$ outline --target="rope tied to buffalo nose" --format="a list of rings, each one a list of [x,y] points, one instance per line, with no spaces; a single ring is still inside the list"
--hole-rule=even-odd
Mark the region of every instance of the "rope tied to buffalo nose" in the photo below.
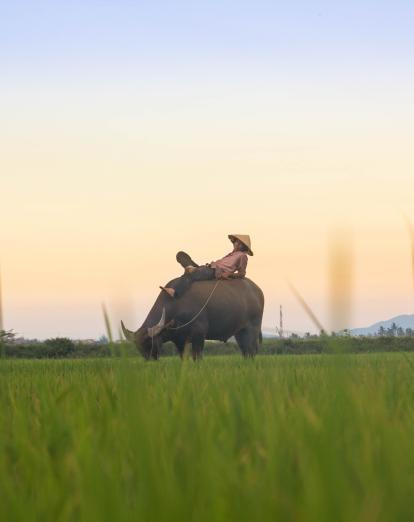
[[[215,284],[206,301],[203,306],[200,310],[191,320],[184,324],[177,327],[168,327],[169,330],[179,330],[189,325],[196,320],[206,307],[211,299],[217,287],[220,282],[219,278]]]

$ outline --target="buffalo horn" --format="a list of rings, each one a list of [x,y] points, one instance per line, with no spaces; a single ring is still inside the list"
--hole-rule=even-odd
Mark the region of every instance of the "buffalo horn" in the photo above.
[[[160,319],[159,323],[152,327],[148,328],[148,334],[150,337],[154,337],[160,333],[164,329],[165,325],[165,308],[164,306],[162,313],[161,319]]]
[[[122,320],[121,321],[121,325],[123,333],[125,337],[128,341],[133,342],[135,341],[135,334],[131,331],[126,328]]]

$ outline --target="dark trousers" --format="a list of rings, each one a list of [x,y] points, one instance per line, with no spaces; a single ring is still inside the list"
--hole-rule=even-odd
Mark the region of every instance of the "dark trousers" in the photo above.
[[[214,269],[205,265],[196,268],[196,270],[189,274],[185,274],[182,276],[172,285],[175,290],[175,297],[178,298],[182,296],[190,287],[193,282],[196,281],[210,280],[215,279],[215,269]]]

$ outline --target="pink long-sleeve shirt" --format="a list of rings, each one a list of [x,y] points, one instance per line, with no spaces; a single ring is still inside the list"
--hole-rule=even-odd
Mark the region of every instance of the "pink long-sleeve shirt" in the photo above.
[[[233,274],[233,273],[237,272],[238,276],[242,278],[246,275],[246,269],[248,261],[247,254],[241,251],[233,251],[222,258],[212,263],[211,262],[211,267],[215,269],[216,277],[220,278],[223,273],[225,272]]]

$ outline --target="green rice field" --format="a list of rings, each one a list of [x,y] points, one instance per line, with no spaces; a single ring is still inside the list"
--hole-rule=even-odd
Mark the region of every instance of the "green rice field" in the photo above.
[[[187,522],[292,520],[297,521],[406,521],[414,519],[414,354],[265,356],[247,361],[238,356],[205,357],[199,364],[168,357],[152,364],[135,357],[74,360],[0,360],[0,519],[6,521],[176,521]]]

